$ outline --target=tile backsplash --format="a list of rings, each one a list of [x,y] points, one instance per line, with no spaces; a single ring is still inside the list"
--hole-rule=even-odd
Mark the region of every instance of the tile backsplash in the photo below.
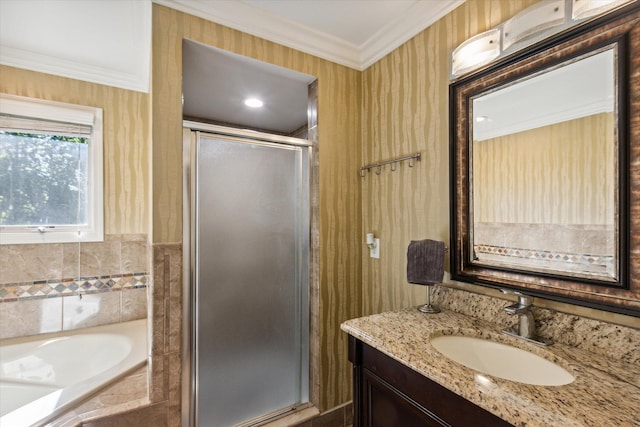
[[[536,322],[536,330],[540,336],[552,339],[556,342],[607,356],[610,361],[618,360],[628,363],[640,363],[640,328],[625,326],[535,306],[532,308]],[[513,303],[504,299],[475,293],[446,286],[437,286],[433,296],[434,303],[442,308],[499,324],[506,328],[513,325],[518,320],[504,312],[504,307]]]
[[[149,255],[147,234],[106,235],[104,242],[26,245],[0,245],[0,339],[88,327],[143,318],[147,313],[147,291]]]

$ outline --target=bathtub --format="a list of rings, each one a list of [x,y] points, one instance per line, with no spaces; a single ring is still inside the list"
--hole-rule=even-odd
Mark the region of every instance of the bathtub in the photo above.
[[[4,340],[0,344],[0,427],[40,426],[49,422],[91,394],[117,379],[144,365],[147,360],[147,320],[133,321],[52,334]]]

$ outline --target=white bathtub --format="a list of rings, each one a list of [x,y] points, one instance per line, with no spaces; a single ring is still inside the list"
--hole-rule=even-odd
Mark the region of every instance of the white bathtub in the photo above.
[[[0,342],[0,427],[40,426],[52,420],[89,395],[113,381],[144,365],[147,360],[147,323],[145,319],[84,329],[67,332],[6,340]]]

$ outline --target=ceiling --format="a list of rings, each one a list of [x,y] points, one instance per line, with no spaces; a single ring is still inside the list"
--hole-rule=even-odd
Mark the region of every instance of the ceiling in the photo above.
[[[615,110],[614,91],[616,86],[614,50],[611,48],[594,55],[584,57],[578,61],[574,59],[550,71],[525,78],[497,90],[473,99],[473,138],[475,142],[520,132],[605,112],[611,112]]]
[[[365,69],[460,5],[465,0],[232,0],[153,0],[153,2],[197,16],[346,66],[360,70]]]
[[[460,4],[461,0],[238,0],[231,1],[210,0],[154,0],[154,2],[198,16],[356,69],[363,69],[375,62]],[[289,134],[307,123],[307,86],[316,78],[191,41],[184,41],[183,46],[183,112],[186,117],[203,119],[256,129]],[[248,97],[258,97],[266,103],[262,109],[249,109],[242,102]]]
[[[151,37],[151,3],[155,2],[358,70],[364,70],[461,4],[465,0],[125,0],[115,1],[93,0],[0,0],[0,64],[143,92],[149,92]],[[185,115],[198,117],[287,133],[306,119],[306,85],[315,78],[278,67],[203,46],[194,45],[185,50]],[[237,102],[250,93],[262,94],[266,107],[261,111],[249,111]],[[24,22],[30,22],[29,31],[23,31]]]
[[[142,92],[148,92],[151,54],[151,2],[135,0],[107,1],[101,0],[28,0],[0,0],[0,64]]]
[[[290,134],[307,124],[308,85],[314,81],[315,77],[195,42],[186,39],[183,43],[183,114],[189,118],[212,120],[224,124],[238,126],[284,134]],[[253,108],[246,106],[243,101],[248,98],[256,98],[265,102],[262,108]]]

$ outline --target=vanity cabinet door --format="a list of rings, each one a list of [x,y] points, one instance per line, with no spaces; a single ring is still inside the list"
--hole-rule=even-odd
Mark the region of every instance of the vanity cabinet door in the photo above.
[[[371,427],[421,427],[425,426],[432,427],[448,426],[449,425],[439,420],[429,411],[414,402],[405,395],[368,370],[363,369],[362,407],[361,411],[362,417],[362,426]]]
[[[463,427],[504,427],[512,425],[427,378],[374,348],[350,336],[349,341],[349,359],[353,366],[353,381],[354,427],[438,427],[442,426]]]

